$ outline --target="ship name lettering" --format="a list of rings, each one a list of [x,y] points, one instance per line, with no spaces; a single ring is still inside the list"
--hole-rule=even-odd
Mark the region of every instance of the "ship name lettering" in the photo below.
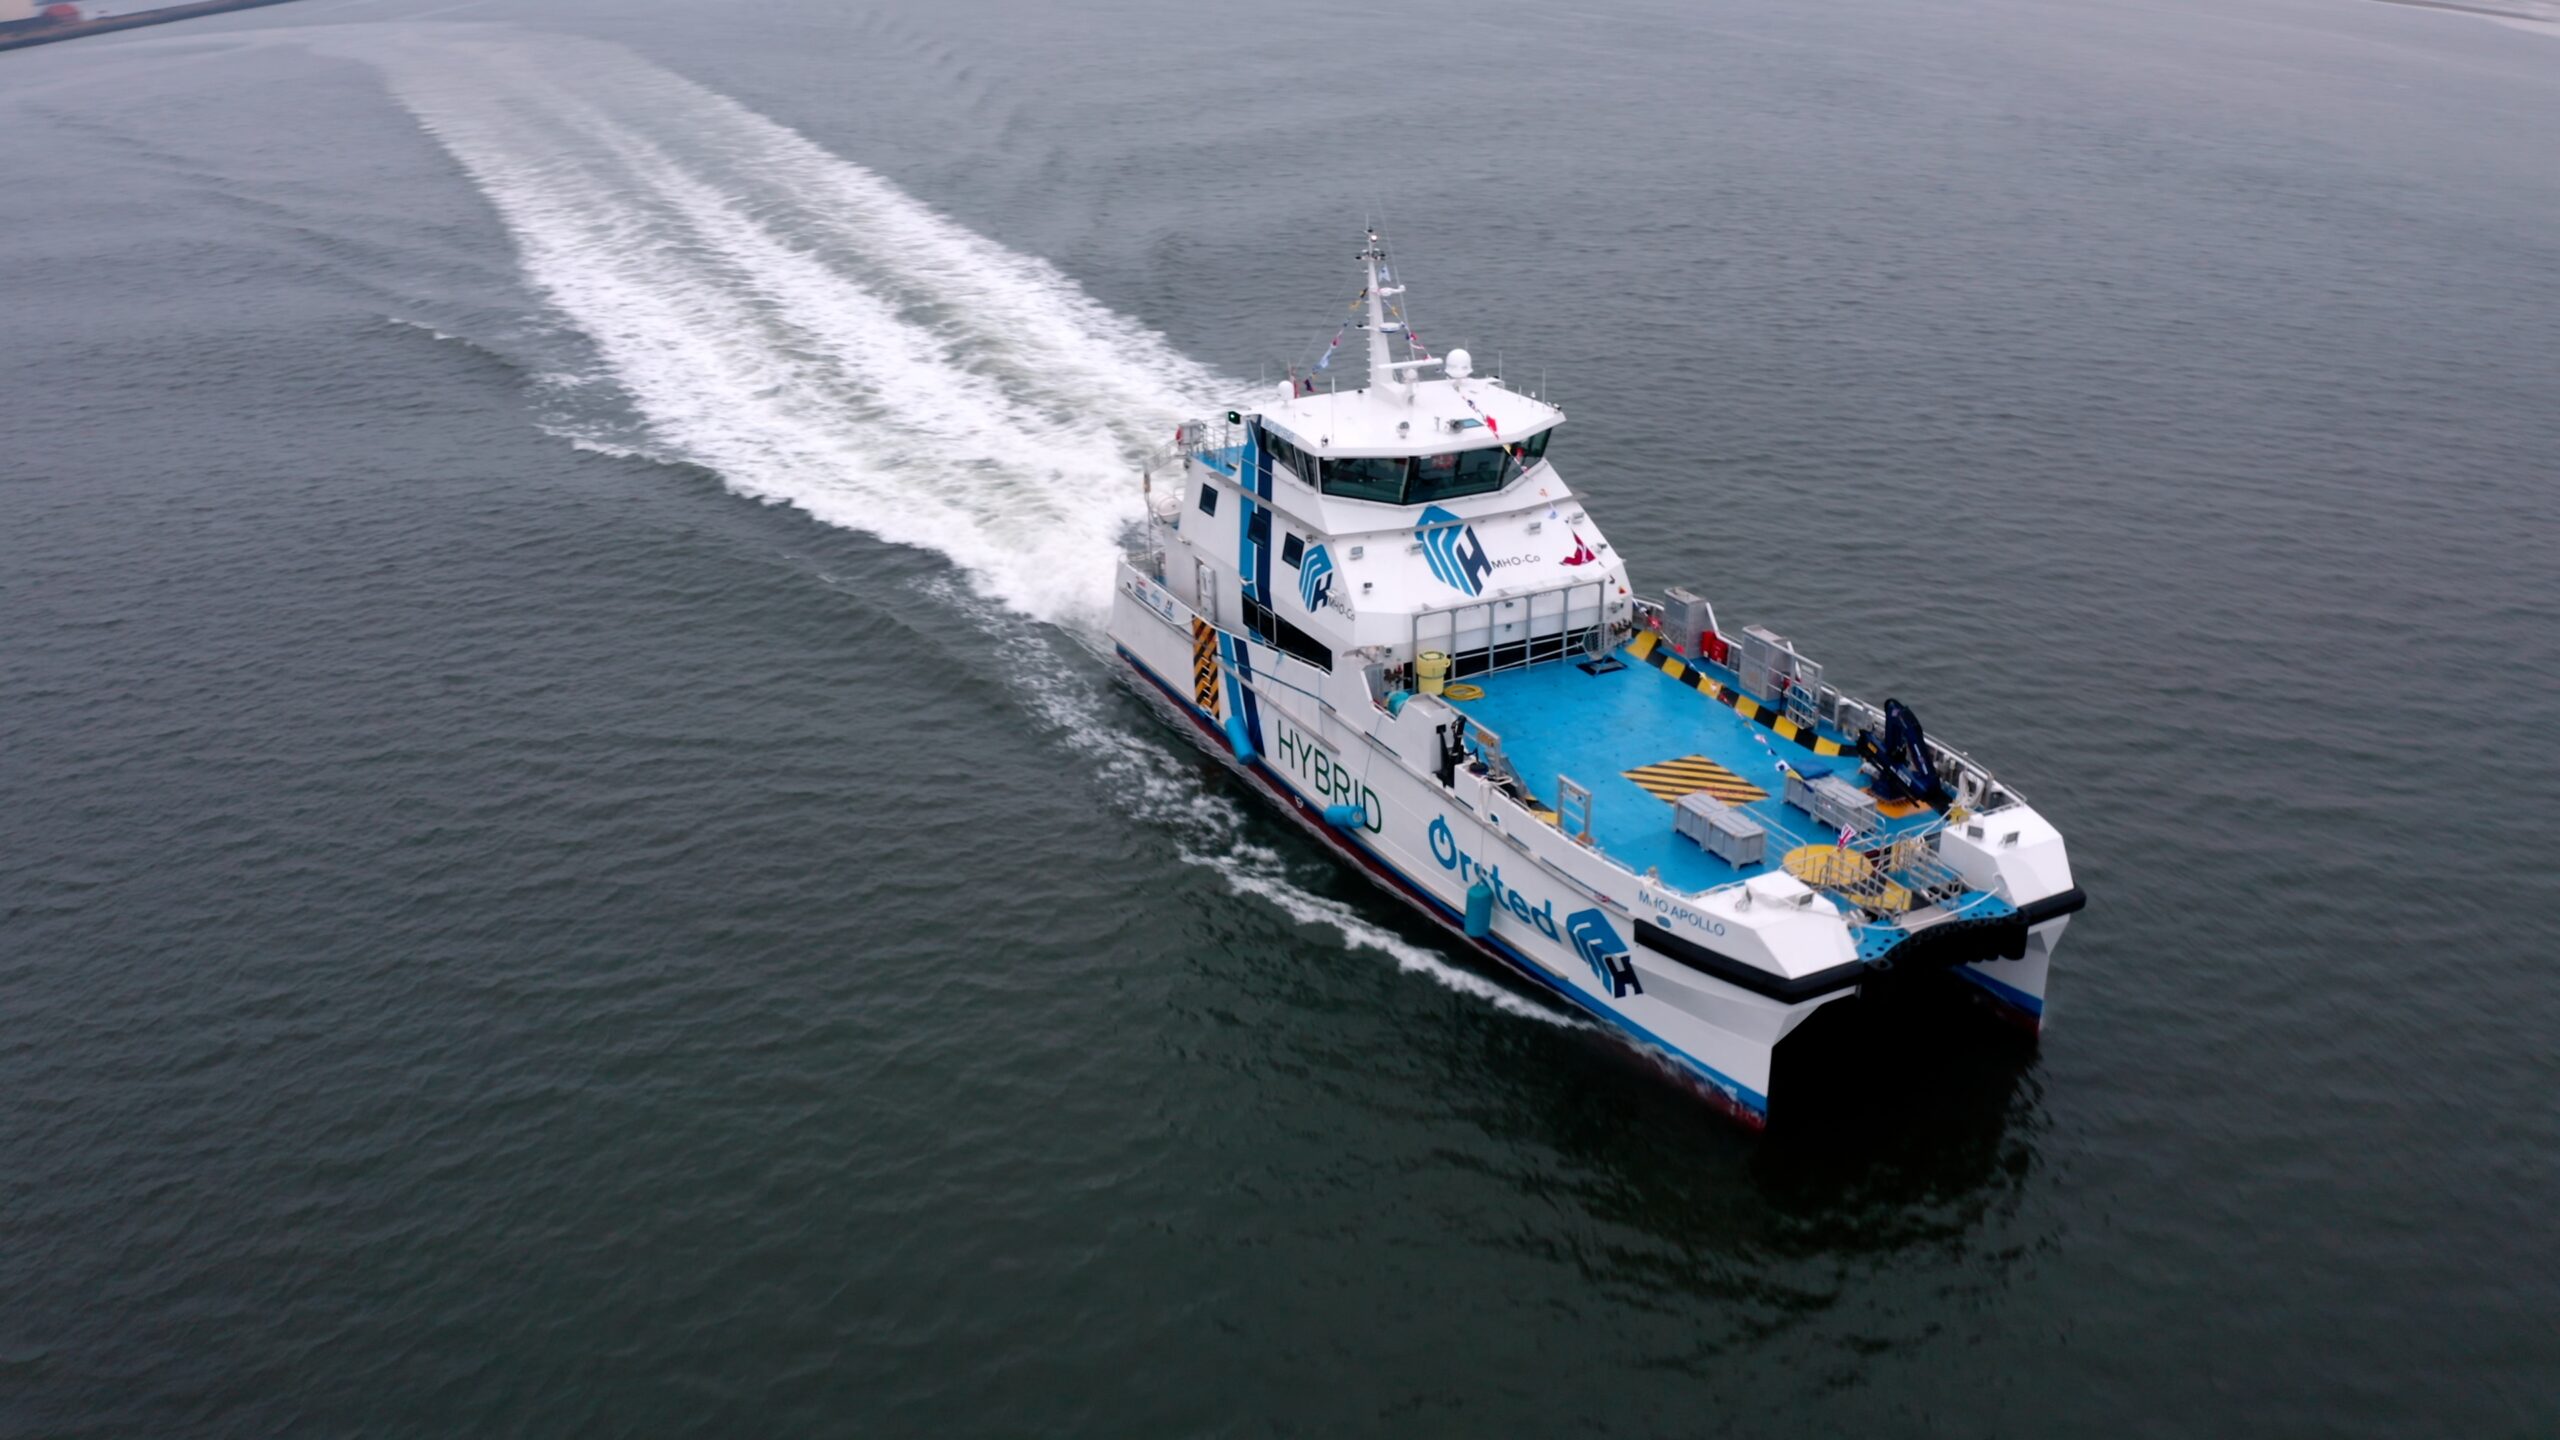
[[[1653,892],[1647,891],[1642,894],[1643,901],[1665,919],[1673,919],[1709,934],[1719,936],[1727,934],[1725,926],[1722,922]]]

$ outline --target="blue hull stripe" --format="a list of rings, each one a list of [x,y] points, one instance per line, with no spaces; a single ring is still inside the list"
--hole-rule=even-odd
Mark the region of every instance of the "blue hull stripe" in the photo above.
[[[1258,695],[1242,682],[1251,677],[1249,649],[1245,641],[1218,631],[1218,643],[1227,679],[1230,714],[1241,718],[1247,736],[1257,755],[1262,754],[1265,742],[1259,716]]]
[[[1270,456],[1260,441],[1259,423],[1247,423],[1238,457],[1239,512],[1238,577],[1246,598],[1263,605],[1270,604],[1271,562],[1267,541],[1273,524],[1266,503],[1271,493]],[[1255,533],[1259,519],[1264,538],[1259,542]]]
[[[1989,993],[1992,997],[2030,1016],[2040,1018],[2044,1007],[2041,999],[1969,966],[1956,966],[1954,973]]]
[[[1262,542],[1255,546],[1255,599],[1266,606],[1272,604],[1272,535],[1276,525],[1268,504],[1273,492],[1271,453],[1262,442],[1258,423],[1249,432],[1249,450],[1247,461],[1256,495],[1261,502],[1264,516]]]
[[[1652,1032],[1564,984],[1522,952],[1497,936],[1467,939],[1581,1011],[1676,1061],[1764,1124],[1767,1116],[1767,1097],[1726,1076]],[[1412,880],[1364,842],[1318,822],[1314,831],[1385,877],[1445,925],[1464,936],[1464,915]],[[1115,646],[1122,659],[1181,711],[1215,736],[1215,728],[1197,708],[1178,694],[1126,647]],[[1271,788],[1303,808],[1306,802],[1258,760],[1249,767]]]

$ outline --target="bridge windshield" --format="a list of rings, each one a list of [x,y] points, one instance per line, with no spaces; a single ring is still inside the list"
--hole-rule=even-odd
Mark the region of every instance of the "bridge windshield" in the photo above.
[[[1418,505],[1497,491],[1544,458],[1551,431],[1542,431],[1523,442],[1412,457],[1383,457],[1316,460],[1301,453],[1284,457],[1301,461],[1300,475],[1319,468],[1323,494],[1390,504]]]
[[[1480,449],[1418,456],[1406,487],[1404,504],[1420,504],[1496,491],[1519,472],[1511,446],[1493,446]]]

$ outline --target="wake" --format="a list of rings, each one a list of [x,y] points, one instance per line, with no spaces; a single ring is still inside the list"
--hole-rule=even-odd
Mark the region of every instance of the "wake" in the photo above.
[[[603,374],[631,403],[636,433],[591,425],[572,440],[705,466],[736,492],[948,557],[984,593],[1027,616],[1098,636],[1119,538],[1137,516],[1136,461],[1178,422],[1234,388],[1148,331],[1099,306],[1051,266],[996,246],[786,128],[609,44],[461,26],[388,26],[317,43],[381,66],[396,97],[460,165],[504,220],[531,286],[594,347]]]
[[[574,444],[703,466],[735,492],[949,558],[969,583],[941,598],[982,625],[1042,723],[1100,762],[1115,804],[1175,835],[1182,857],[1290,917],[1511,1013],[1576,1024],[1289,882],[1282,856],[1246,840],[1243,811],[1165,748],[1116,725],[1093,667],[1061,664],[1053,635],[1100,650],[1116,557],[1139,512],[1134,470],[1180,419],[1212,411],[1239,388],[1088,297],[1054,266],[1001,248],[785,127],[609,44],[488,27],[391,25],[305,31],[320,48],[380,66],[395,96],[459,164],[504,220],[531,286],[594,348],[601,379],[629,403],[627,420],[569,424]]]

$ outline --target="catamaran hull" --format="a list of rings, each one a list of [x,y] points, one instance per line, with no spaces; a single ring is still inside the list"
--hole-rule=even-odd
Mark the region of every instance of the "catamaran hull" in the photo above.
[[[1141,693],[1247,780],[1258,793],[1378,884],[1480,953],[1656,1061],[1748,1127],[1766,1126],[1774,1048],[1819,1007],[1860,993],[1858,979],[1824,984],[1846,944],[1844,926],[1825,908],[1783,916],[1718,914],[1692,900],[1610,872],[1607,862],[1496,796],[1482,779],[1461,772],[1445,783],[1426,773],[1430,733],[1413,734],[1422,706],[1399,717],[1362,703],[1340,710],[1291,677],[1321,684],[1319,676],[1257,644],[1206,625],[1161,588],[1125,571],[1111,630]],[[2037,919],[2020,957],[1953,967],[2005,1016],[2030,1028],[2039,1022],[2051,946],[2067,919]],[[2036,846],[2007,843],[2007,832],[1955,857],[1978,881],[2026,894],[2047,881]],[[1700,960],[1707,947],[1728,959],[1721,966]],[[1733,984],[1716,977],[1717,968],[1738,970]],[[2021,809],[2016,825],[2042,826]]]
[[[1609,1014],[1510,944],[1491,937],[1480,939],[1467,934],[1463,912],[1416,882],[1371,849],[1350,840],[1313,805],[1258,760],[1242,761],[1233,751],[1227,733],[1123,648],[1120,653],[1144,697],[1232,770],[1277,811],[1287,816],[1373,883],[1437,924],[1454,940],[1531,984],[1535,991],[1602,1022],[1610,1034],[1735,1121],[1755,1131],[1767,1128],[1767,1091],[1749,1089],[1700,1058],[1628,1030]],[[1720,1058],[1736,1069],[1749,1069],[1755,1048],[1764,1086],[1768,1047],[1752,1047],[1738,1037]]]
[[[1771,1061],[1776,1043],[1821,1005],[1855,994],[1855,986],[1786,1002],[1756,995],[1672,963],[1626,940],[1638,926],[1629,905],[1565,877],[1463,796],[1379,755],[1333,711],[1274,680],[1246,681],[1256,662],[1240,640],[1189,624],[1190,616],[1166,614],[1161,595],[1141,607],[1124,585],[1114,630],[1141,691],[1252,783],[1259,793],[1386,889],[1485,955],[1659,1061],[1749,1127],[1766,1126]],[[1468,933],[1469,890],[1481,883],[1499,898],[1484,934]],[[1327,818],[1354,800],[1363,821],[1348,828]],[[1194,652],[1194,642],[1214,635],[1222,647],[1216,664]],[[1168,677],[1185,672],[1197,680],[1188,695]],[[1357,771],[1343,756],[1362,754]]]

